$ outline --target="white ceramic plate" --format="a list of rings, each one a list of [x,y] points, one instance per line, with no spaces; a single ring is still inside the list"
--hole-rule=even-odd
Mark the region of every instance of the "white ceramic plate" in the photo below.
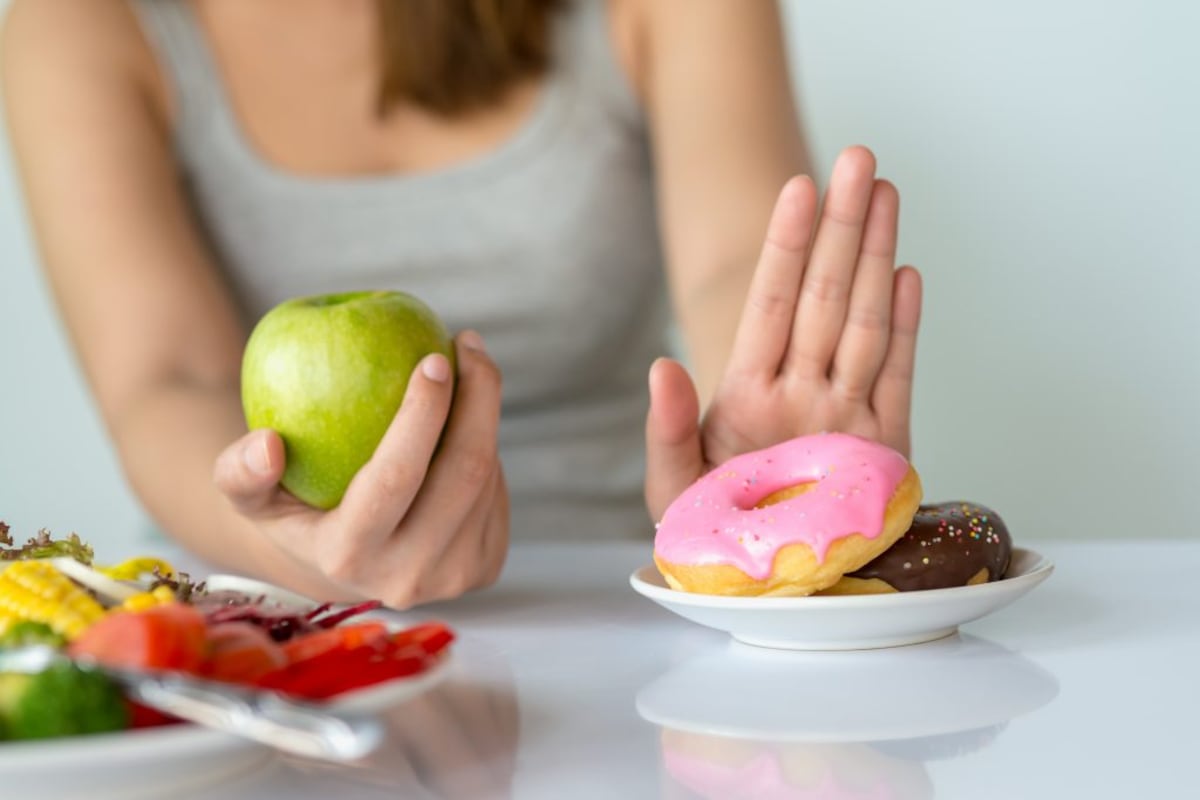
[[[653,563],[636,570],[629,578],[634,590],[677,614],[696,623],[727,632],[746,644],[788,650],[846,650],[891,647],[935,640],[953,634],[959,626],[1002,608],[1036,587],[1051,574],[1054,565],[1041,555],[1029,549],[1015,548],[1007,576],[1000,581],[965,587],[873,595],[798,597],[731,597],[682,592],[669,588]]]
[[[318,605],[318,602],[308,597],[269,583],[238,575],[222,574],[214,574],[204,579],[205,588],[210,592],[226,591],[239,592],[252,597],[262,596],[265,600],[290,608],[308,608]]]

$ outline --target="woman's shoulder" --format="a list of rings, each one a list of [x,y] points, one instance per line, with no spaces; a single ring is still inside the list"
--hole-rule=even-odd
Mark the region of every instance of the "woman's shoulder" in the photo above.
[[[756,47],[770,44],[779,35],[780,11],[776,0],[756,0],[739,3],[697,3],[693,0],[578,0],[597,3],[604,8],[614,54],[622,71],[643,106],[653,93],[653,71],[689,72],[688,66],[676,63],[681,53],[684,60],[706,59],[715,51],[728,52],[739,57],[754,54]]]
[[[128,0],[12,0],[4,16],[0,37],[3,77],[6,89],[26,87],[58,97],[96,89],[160,92],[153,58]]]

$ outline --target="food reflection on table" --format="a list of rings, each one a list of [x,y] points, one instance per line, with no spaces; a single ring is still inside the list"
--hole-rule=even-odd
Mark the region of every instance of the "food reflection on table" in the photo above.
[[[731,739],[663,728],[661,739],[663,768],[671,783],[664,787],[665,798],[696,797],[715,800],[921,800],[933,797],[933,787],[923,763],[892,757],[864,744],[813,744]]]
[[[989,746],[1012,720],[1042,708],[1058,694],[1057,679],[1024,656],[978,637],[958,635],[937,642],[889,650],[823,653],[773,651],[735,644],[679,664],[638,692],[638,714],[660,727],[660,754],[665,798],[770,798],[842,800],[915,800],[934,796],[934,786],[925,767],[929,761],[960,756]]]
[[[517,701],[510,668],[498,654],[490,654],[487,680],[467,677],[467,669],[457,660],[449,665],[446,678],[432,688],[399,705],[381,712],[387,727],[387,738],[380,748],[362,761],[342,764],[279,756],[267,767],[191,794],[173,796],[173,800],[259,800],[266,797],[344,797],[358,800],[409,798],[420,800],[503,800],[511,797],[519,733]]]
[[[431,797],[461,800],[510,797],[519,731],[518,705],[510,673],[493,659],[487,682],[467,678],[457,664],[452,664],[447,678],[432,689],[382,714],[387,726],[387,739],[377,751],[360,762],[346,766],[290,759],[286,762],[311,793],[312,781],[328,780],[331,791],[349,781],[356,786],[379,788],[379,797]],[[356,791],[355,797],[375,796]]]

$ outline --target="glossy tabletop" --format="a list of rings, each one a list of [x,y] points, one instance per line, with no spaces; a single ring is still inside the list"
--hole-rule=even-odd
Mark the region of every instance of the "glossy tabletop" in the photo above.
[[[1200,607],[1193,581],[1200,562],[1200,542],[1121,542],[1088,544],[1024,541],[1055,563],[1056,572],[1034,591],[944,640],[905,647],[851,652],[801,653],[754,648],[675,616],[630,590],[628,574],[649,561],[648,544],[515,545],[501,582],[491,590],[397,616],[402,620],[446,619],[460,634],[450,675],[440,685],[390,712],[388,745],[364,764],[332,767],[263,753],[216,783],[161,795],[179,798],[801,798],[903,800],[922,798],[1109,798],[1194,796],[1193,761],[1200,750]]]

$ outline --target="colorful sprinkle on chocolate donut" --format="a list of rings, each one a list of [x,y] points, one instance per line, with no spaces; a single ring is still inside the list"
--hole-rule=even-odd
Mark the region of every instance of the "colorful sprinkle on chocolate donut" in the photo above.
[[[1007,570],[1011,556],[1011,537],[1003,521],[995,511],[975,503],[955,501],[921,505],[908,532],[889,549],[857,571],[846,576],[866,580],[877,579],[900,591],[943,588],[966,585],[985,571],[987,581],[1000,580]]]

